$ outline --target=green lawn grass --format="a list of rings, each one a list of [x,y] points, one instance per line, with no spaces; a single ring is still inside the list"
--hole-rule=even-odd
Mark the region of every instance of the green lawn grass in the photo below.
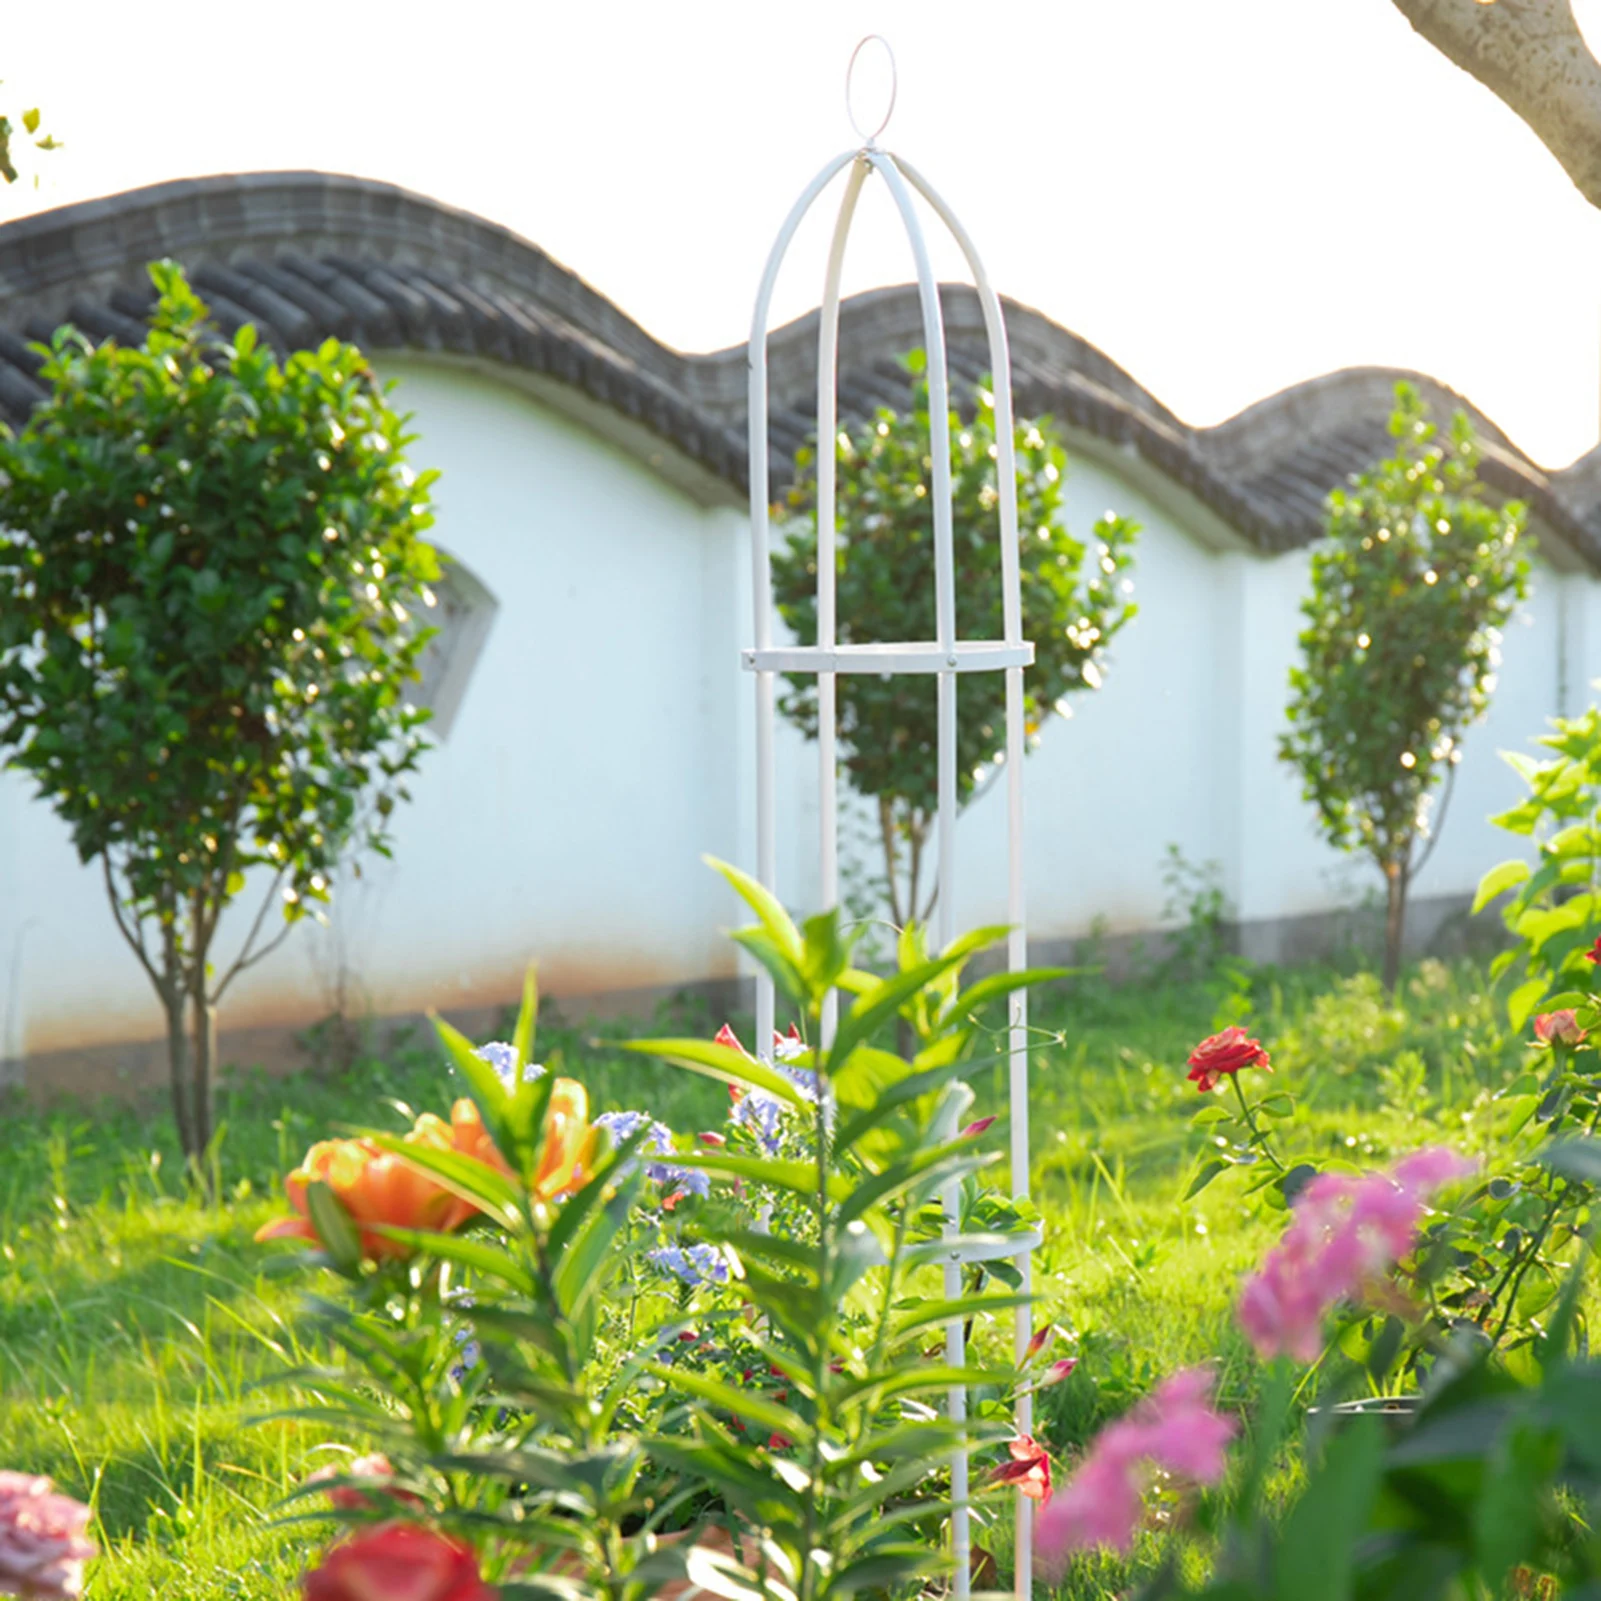
[[[0,1147],[0,1466],[50,1473],[70,1493],[92,1500],[106,1557],[91,1569],[91,1596],[103,1601],[158,1595],[267,1601],[288,1596],[319,1531],[275,1523],[277,1501],[324,1458],[325,1435],[298,1423],[264,1420],[281,1398],[261,1384],[301,1355],[293,1311],[306,1286],[274,1247],[252,1244],[254,1229],[282,1208],[274,1187],[313,1139],[387,1116],[383,1102],[444,1111],[452,1094],[435,1051],[421,1039],[378,1060],[287,1079],[235,1075],[218,1096],[217,1207],[201,1206],[184,1180],[162,1110],[7,1107]],[[1079,1371],[1043,1397],[1038,1432],[1060,1460],[1166,1371],[1201,1360],[1217,1360],[1226,1402],[1248,1401],[1256,1371],[1231,1320],[1237,1282],[1283,1224],[1230,1174],[1185,1201],[1203,1141],[1188,1124],[1197,1096],[1183,1076],[1186,1053],[1233,1006],[1272,1050],[1279,1079],[1303,1101],[1295,1143],[1372,1162],[1442,1137],[1471,1149],[1483,1136],[1485,1101],[1522,1060],[1479,968],[1426,963],[1409,975],[1399,1005],[1388,1004],[1371,975],[1322,969],[1265,970],[1188,981],[1158,970],[1119,986],[1080,978],[1038,997],[1031,1106],[1035,1189],[1048,1223],[1036,1275],[1042,1310],[1077,1341]],[[642,1105],[684,1132],[721,1123],[727,1102],[720,1087],[619,1052],[614,1041],[633,1031],[711,1032],[719,1020],[686,1003],[673,1016],[599,1030],[557,1025],[541,1030],[541,1053],[587,1083],[597,1107]],[[1063,1594],[1109,1596],[1127,1584],[1128,1565],[1106,1560],[1076,1568]],[[979,1075],[980,1100],[997,1111],[998,1075]],[[1004,1528],[979,1537],[1003,1552]]]

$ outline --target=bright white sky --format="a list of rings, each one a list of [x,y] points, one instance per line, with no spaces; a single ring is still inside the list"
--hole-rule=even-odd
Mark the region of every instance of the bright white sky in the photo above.
[[[760,0],[614,0],[610,3],[278,0],[271,8],[234,0],[42,0],[7,8],[0,53],[5,105],[41,104],[66,149],[37,163],[43,186],[0,193],[0,217],[198,172],[316,167],[390,180],[510,225],[582,275],[662,340],[695,351],[742,340],[761,263],[792,197],[829,155],[853,142],[843,108],[844,62],[863,32],[886,33],[900,61],[900,100],[885,143],[920,167],[966,220],[998,287],[1095,342],[1188,420],[1209,424],[1294,381],[1341,366],[1377,362],[1425,370],[1469,396],[1540,462],[1560,466],[1597,442],[1601,388],[1601,222],[1520,120],[1413,34],[1387,0]],[[853,243],[848,288],[906,280],[910,265],[877,197]],[[814,236],[779,290],[780,319],[817,301],[822,245]]]

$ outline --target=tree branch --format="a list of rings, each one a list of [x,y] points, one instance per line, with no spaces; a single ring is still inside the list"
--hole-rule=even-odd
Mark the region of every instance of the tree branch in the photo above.
[[[158,993],[164,995],[163,982],[150,959],[141,928],[136,924],[132,931],[128,925],[116,887],[109,853],[102,853],[101,857],[106,887],[117,927],[140,962]]]
[[[1590,50],[1572,12],[1570,0],[1392,0],[1417,33],[1502,100],[1540,138],[1587,200],[1601,208],[1601,67]]]
[[[277,949],[287,937],[293,925],[286,922],[284,929],[259,952],[252,952],[255,942],[259,936],[269,910],[276,904],[286,869],[280,869],[271,883],[236,959],[212,991],[210,999],[215,1006],[235,977]]]
[[[1458,763],[1448,763],[1448,770],[1440,803],[1433,818],[1426,846],[1419,857],[1408,868],[1409,879],[1415,881],[1430,858],[1438,842],[1453,793]]]

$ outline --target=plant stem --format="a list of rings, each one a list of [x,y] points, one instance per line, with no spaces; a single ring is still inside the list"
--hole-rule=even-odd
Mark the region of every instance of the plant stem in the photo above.
[[[1254,1110],[1247,1102],[1239,1083],[1237,1072],[1229,1075],[1244,1120],[1251,1133],[1253,1147],[1261,1150],[1280,1175],[1288,1171],[1269,1145],[1266,1134],[1262,1132],[1255,1118]]]

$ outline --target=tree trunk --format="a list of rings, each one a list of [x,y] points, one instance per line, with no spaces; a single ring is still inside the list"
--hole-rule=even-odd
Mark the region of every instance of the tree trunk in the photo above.
[[[902,924],[897,880],[898,858],[897,834],[892,800],[887,796],[881,794],[878,798],[879,817],[886,872],[886,884],[892,922],[899,928]]]
[[[191,1069],[190,1044],[185,1022],[183,993],[176,980],[170,978],[163,988],[161,997],[166,1016],[169,1057],[169,1070],[174,1118],[181,1151],[186,1160],[196,1154],[196,1148],[191,1103]]]
[[[1601,206],[1601,67],[1588,47],[1567,0],[1394,0],[1395,6],[1421,36],[1503,101],[1541,139],[1585,198],[1594,206]]]
[[[208,1003],[204,993],[203,962],[200,977],[190,997],[190,1016],[193,1041],[193,1113],[194,1155],[203,1160],[212,1138],[212,1108],[211,1085],[216,1053],[216,1007]]]
[[[1384,864],[1387,894],[1384,959],[1382,981],[1386,991],[1393,996],[1399,981],[1405,925],[1406,896],[1408,891],[1409,869],[1405,859]]]

